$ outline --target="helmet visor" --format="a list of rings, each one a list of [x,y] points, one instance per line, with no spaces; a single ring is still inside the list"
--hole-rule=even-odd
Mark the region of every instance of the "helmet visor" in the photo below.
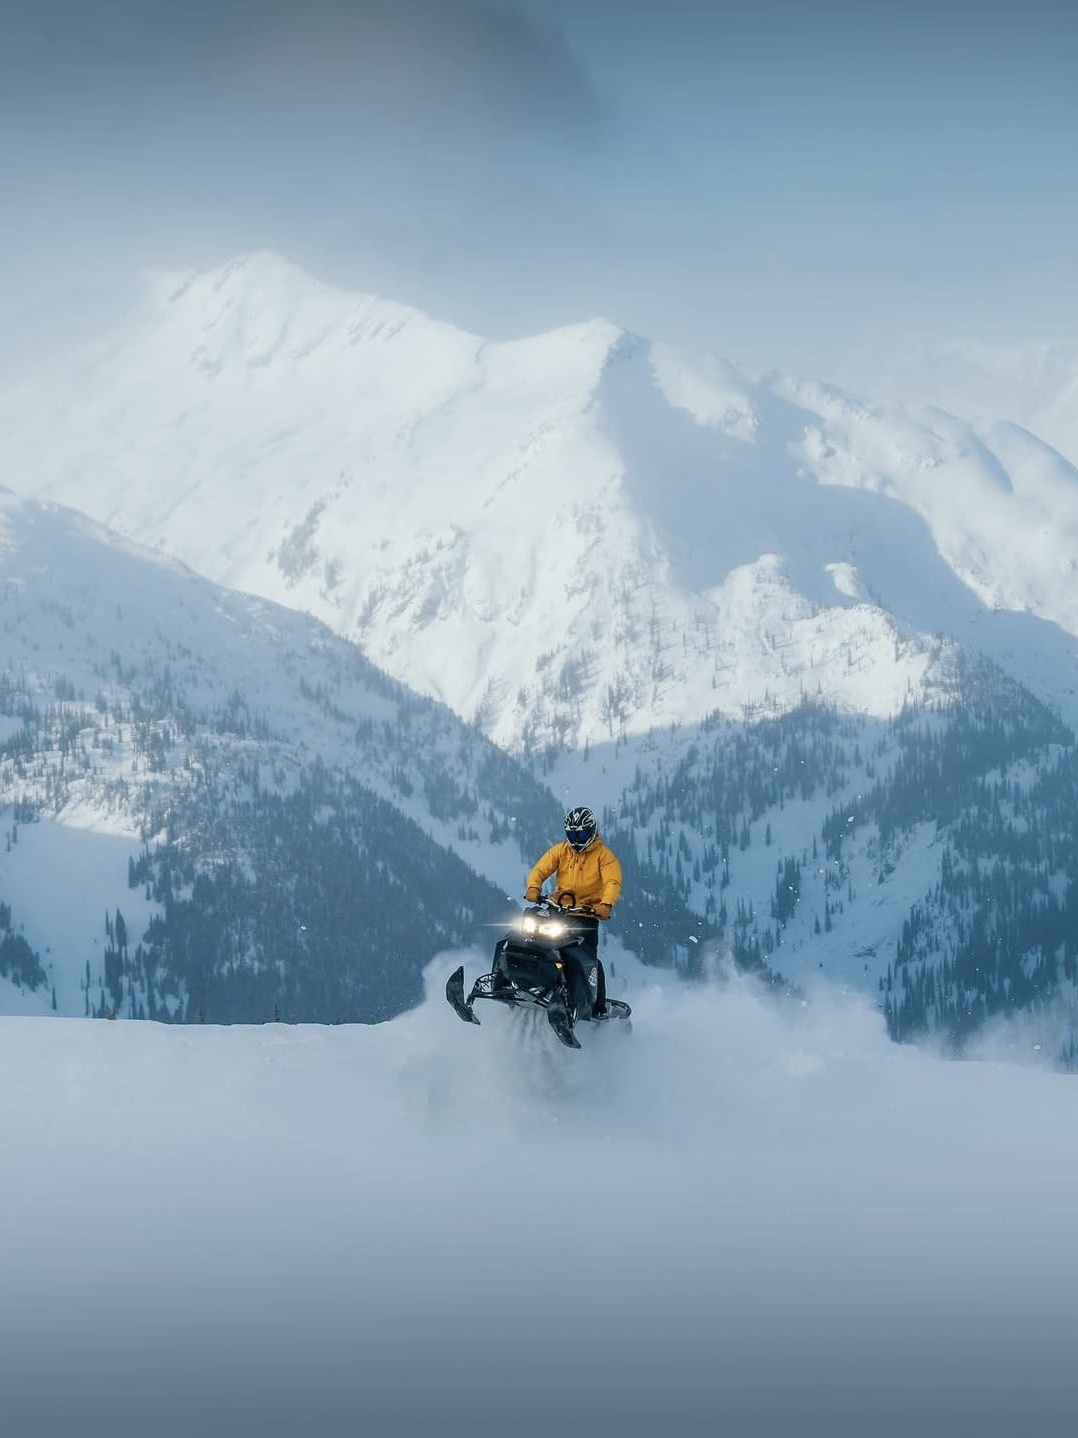
[[[574,849],[584,849],[595,836],[595,830],[579,827],[567,827],[566,836],[569,843]]]

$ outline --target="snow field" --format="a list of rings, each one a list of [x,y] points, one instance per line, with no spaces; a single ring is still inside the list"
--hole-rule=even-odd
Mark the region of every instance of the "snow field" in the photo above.
[[[0,1191],[0,1391],[16,1432],[380,1432],[507,1432],[612,1432],[856,1433],[873,1432],[1003,1432],[1020,1419],[1056,1433],[1072,1389],[1066,1354],[1078,1307],[1072,1220],[1078,1162],[1059,1138],[1075,1125],[1078,1091],[1066,1077],[989,1062],[950,1064],[889,1044],[876,1015],[823,989],[805,1005],[777,1006],[741,980],[691,992],[654,983],[634,989],[635,1033],[588,1033],[582,1053],[565,1052],[543,1031],[521,1037],[511,1016],[493,1012],[478,1030],[461,1026],[440,996],[446,975],[463,958],[473,974],[484,954],[444,954],[429,967],[426,1003],[377,1028],[170,1028],[134,1023],[0,1020],[0,1143],[9,1176]]]

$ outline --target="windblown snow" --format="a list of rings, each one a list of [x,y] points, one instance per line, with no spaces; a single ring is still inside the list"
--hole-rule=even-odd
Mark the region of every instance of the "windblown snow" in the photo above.
[[[0,1189],[1,1379],[6,1430],[14,1433],[524,1433],[952,1434],[1065,1433],[1074,1389],[1069,1350],[1078,1307],[1073,1225],[1076,1164],[1065,1136],[1078,1120],[1073,1080],[994,1062],[951,1064],[889,1043],[875,1015],[822,994],[803,1006],[780,1007],[739,982],[702,991],[637,984],[634,1034],[600,1033],[579,1054],[521,1037],[499,1012],[477,1030],[460,1025],[439,994],[451,966],[484,956],[444,954],[430,966],[428,1002],[403,1018],[376,1027],[227,1029],[0,1019],[0,1138],[8,1177]]]

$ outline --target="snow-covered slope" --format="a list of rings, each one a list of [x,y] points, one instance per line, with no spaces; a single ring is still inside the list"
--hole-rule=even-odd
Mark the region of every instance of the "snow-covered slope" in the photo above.
[[[633,1037],[576,1052],[520,1049],[503,1023],[465,1030],[436,992],[457,955],[443,954],[429,971],[432,1000],[399,1020],[373,1027],[228,1028],[0,1020],[0,1144],[8,1174],[0,1189],[0,1372],[5,1432],[24,1438],[73,1433],[114,1438],[360,1433],[466,1435],[729,1434],[837,1438],[1070,1433],[1073,1425],[1073,1335],[1078,1316],[1078,1258],[1072,1238],[1076,1159],[1066,1136],[1078,1120],[1078,1088],[1067,1077],[994,1063],[949,1064],[888,1044],[878,1019],[818,994],[808,1007],[777,1008],[746,989],[641,991]]]
[[[1046,706],[990,665],[956,656],[944,666],[934,702],[882,722],[809,702],[779,717],[743,724],[719,721],[663,739],[661,746],[640,755],[616,806],[620,843],[633,844],[650,866],[669,876],[689,906],[707,916],[718,932],[718,944],[740,959],[760,959],[800,985],[822,977],[869,993],[897,1038],[934,1033],[962,1049],[988,1017],[1022,1009],[1042,1048],[1073,1065],[1078,1054],[1078,846],[1071,820],[1078,788],[1078,760],[1073,735]]]
[[[203,909],[209,912],[210,878],[233,872],[224,912],[201,938],[205,964],[266,967],[264,944],[237,928],[241,884],[263,874],[268,890],[248,906],[273,905],[291,952],[273,957],[299,971],[320,959],[304,951],[330,938],[320,927],[336,907],[346,952],[323,956],[330,970],[369,969],[376,925],[362,916],[364,893],[393,894],[400,911],[388,960],[399,976],[417,975],[425,954],[403,951],[409,914],[431,927],[424,941],[437,946],[437,926],[465,906],[482,923],[520,881],[558,816],[555,804],[526,774],[443,707],[411,694],[310,617],[213,586],[176,563],[145,552],[72,512],[0,494],[0,897],[12,914],[0,927],[0,1009],[84,1014],[107,1003],[125,1014],[142,1010],[156,986],[158,1011],[176,1017],[192,1000],[167,957],[183,936],[165,933],[152,961],[134,962],[149,921],[178,913],[194,876],[179,880],[178,864],[203,875]],[[4,931],[24,936],[46,975],[15,990],[3,977],[19,976],[2,951]],[[300,853],[324,837],[330,846],[318,861],[341,866],[328,898],[315,871],[303,911]],[[110,999],[106,948],[128,949]],[[285,838],[294,850],[276,880],[273,856]],[[121,909],[129,943],[114,946],[111,923]],[[165,1003],[152,969],[170,969]]]
[[[579,747],[765,702],[787,708],[807,691],[883,717],[920,689],[928,668],[923,634],[953,632],[987,650],[1043,695],[1078,714],[1073,637],[1078,631],[1078,475],[1053,451],[1013,426],[974,427],[940,412],[871,405],[829,388],[692,357],[594,321],[515,343],[489,343],[382,300],[333,292],[272,255],[256,255],[209,274],[156,279],[139,313],[99,346],[0,395],[0,479],[22,493],[62,500],[232,586],[309,610],[413,687],[442,699],[506,747]]]
[[[1071,464],[1078,464],[1078,343],[1049,343],[1003,346],[958,342],[926,349],[899,359],[881,380],[890,393],[919,402],[933,401],[968,416],[991,415],[1022,425],[1056,448]]]

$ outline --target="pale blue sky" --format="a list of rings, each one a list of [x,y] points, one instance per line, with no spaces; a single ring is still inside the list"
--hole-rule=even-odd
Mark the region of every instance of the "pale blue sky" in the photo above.
[[[895,345],[961,337],[1001,340],[1078,336],[1078,4],[814,0],[664,0],[305,0],[6,0],[0,11],[0,209],[8,261],[0,303],[28,314],[44,294],[109,303],[140,264],[207,264],[249,247],[276,247],[325,277],[390,294],[486,332],[509,335],[600,312],[629,327],[766,363],[850,379],[847,370]]]

